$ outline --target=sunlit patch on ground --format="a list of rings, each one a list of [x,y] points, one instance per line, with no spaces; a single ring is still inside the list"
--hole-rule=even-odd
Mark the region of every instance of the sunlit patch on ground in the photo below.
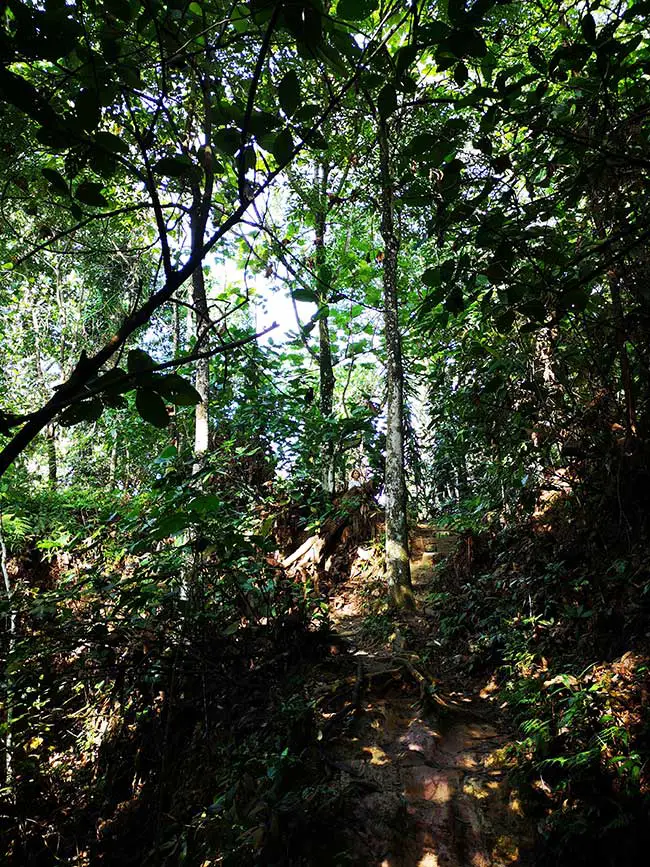
[[[495,719],[499,712],[490,701],[491,683],[479,694],[458,687],[454,693],[437,694],[433,709],[423,701],[417,674],[427,668],[410,648],[417,645],[418,616],[394,628],[382,643],[380,631],[361,626],[353,585],[341,589],[345,602],[334,607],[336,624],[354,644],[363,669],[362,700],[349,734],[330,749],[340,764],[341,781],[355,788],[349,817],[351,863],[376,867],[501,867],[520,862],[520,850],[533,835],[508,781],[508,740]],[[431,544],[431,533],[413,546],[420,554],[416,566],[416,593],[425,592],[432,573],[431,561],[422,556]],[[396,632],[407,639],[405,644],[394,641]]]

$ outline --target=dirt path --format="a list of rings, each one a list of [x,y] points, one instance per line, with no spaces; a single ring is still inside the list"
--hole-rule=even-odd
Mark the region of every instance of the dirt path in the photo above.
[[[528,863],[523,852],[532,843],[531,829],[522,814],[516,794],[508,782],[505,749],[509,738],[486,691],[431,688],[428,674],[418,654],[402,643],[398,628],[388,644],[370,640],[362,626],[364,618],[363,589],[358,584],[340,588],[331,605],[335,628],[353,644],[357,667],[357,713],[345,732],[328,747],[330,760],[344,786],[355,787],[359,795],[353,799],[346,836],[349,859],[341,862],[381,867],[498,867]],[[437,547],[448,547],[449,540],[439,541],[433,528],[421,528],[413,541],[413,570],[416,592],[422,600],[430,580]],[[412,632],[427,626],[416,614],[411,622]]]

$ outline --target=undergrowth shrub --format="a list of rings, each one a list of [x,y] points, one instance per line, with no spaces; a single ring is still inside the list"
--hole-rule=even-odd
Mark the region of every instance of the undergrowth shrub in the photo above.
[[[327,628],[324,604],[312,586],[287,580],[274,555],[275,541],[268,530],[266,492],[228,473],[229,455],[216,455],[189,484],[175,454],[167,449],[158,463],[160,477],[151,491],[135,496],[106,496],[87,491],[8,493],[13,523],[3,524],[9,544],[12,597],[3,599],[0,615],[16,618],[15,636],[3,639],[3,714],[0,734],[11,752],[4,756],[0,834],[8,865],[43,867],[63,862],[73,864],[173,865],[188,857],[195,864],[217,856],[229,864],[284,863],[282,845],[299,854],[306,844],[301,824],[336,807],[338,795],[323,785],[318,755],[314,755],[314,711],[304,687],[304,671],[326,652]]]
[[[494,677],[498,698],[520,733],[513,751],[519,783],[528,794],[529,809],[537,816],[542,845],[541,863],[626,865],[641,862],[650,816],[650,691],[648,629],[650,622],[650,564],[644,539],[603,543],[587,520],[572,524],[577,509],[571,503],[550,526],[525,525],[484,531],[476,545],[475,530],[460,536],[457,552],[437,569],[427,603],[432,615],[431,658],[444,658],[455,676]]]

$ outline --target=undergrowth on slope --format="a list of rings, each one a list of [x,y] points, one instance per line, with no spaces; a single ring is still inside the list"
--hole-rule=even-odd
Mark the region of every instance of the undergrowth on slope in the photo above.
[[[526,788],[529,810],[537,816],[541,842],[539,863],[626,865],[637,863],[649,842],[650,789],[650,558],[642,529],[632,542],[629,537],[612,539],[602,527],[608,516],[591,512],[586,519],[583,506],[568,498],[541,520],[464,532],[453,557],[438,567],[428,600],[432,616],[431,658],[442,660],[441,666],[474,681],[492,679],[486,688],[518,727],[519,737],[513,749],[519,783]]]
[[[188,486],[173,454],[161,457],[159,479],[152,492],[139,496],[96,496],[92,490],[11,494],[12,511],[3,518],[13,595],[3,601],[2,616],[16,618],[15,639],[4,641],[3,723],[0,733],[12,752],[7,754],[0,837],[8,866],[90,865],[263,864],[329,864],[336,835],[319,832],[342,806],[346,792],[332,785],[319,748],[323,713],[307,682],[331,654],[326,608],[312,585],[288,580],[276,559],[273,526],[279,508],[264,492],[242,483],[224,455],[214,457],[194,486]]]

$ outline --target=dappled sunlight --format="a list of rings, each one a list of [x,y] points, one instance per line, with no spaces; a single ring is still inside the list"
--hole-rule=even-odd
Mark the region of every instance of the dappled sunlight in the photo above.
[[[354,708],[349,698],[350,725],[347,736],[330,748],[341,786],[355,792],[350,805],[350,843],[354,863],[391,867],[498,867],[519,863],[520,847],[533,836],[518,800],[507,780],[507,738],[484,718],[496,710],[490,703],[493,685],[489,683],[479,692],[460,689],[442,694],[411,647],[423,626],[416,615],[384,623],[381,613],[370,615],[362,584],[349,584],[338,588],[332,606],[332,619],[351,644],[359,702]],[[412,543],[414,585],[418,594],[424,593],[433,575],[431,552],[436,543],[436,532],[420,527]],[[433,699],[429,704],[423,684],[431,684]]]
[[[382,766],[390,762],[389,756],[378,746],[363,746],[363,752],[370,754],[370,765]]]

